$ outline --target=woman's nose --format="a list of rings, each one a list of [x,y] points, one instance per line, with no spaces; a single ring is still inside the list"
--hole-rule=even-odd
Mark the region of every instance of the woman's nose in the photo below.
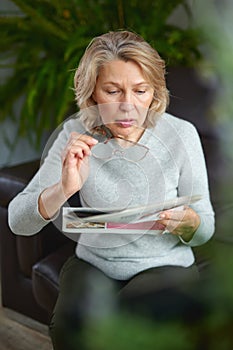
[[[122,101],[120,103],[120,109],[123,111],[127,112],[131,111],[134,107],[132,99],[132,96],[128,93],[127,93],[123,96],[122,97]]]
[[[134,107],[132,103],[128,102],[121,102],[120,105],[120,109],[125,112],[129,112],[133,110]]]

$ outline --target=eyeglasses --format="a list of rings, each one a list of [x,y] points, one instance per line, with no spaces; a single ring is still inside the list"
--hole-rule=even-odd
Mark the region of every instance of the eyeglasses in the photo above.
[[[107,138],[102,142],[100,142],[92,148],[92,154],[95,158],[100,159],[107,160],[116,157],[122,158],[136,162],[140,161],[145,157],[149,150],[149,148],[141,144],[124,138],[119,136],[112,136]],[[104,135],[102,131],[100,132]]]

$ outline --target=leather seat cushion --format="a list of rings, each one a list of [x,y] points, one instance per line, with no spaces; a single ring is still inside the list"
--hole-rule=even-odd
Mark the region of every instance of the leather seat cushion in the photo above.
[[[74,249],[75,247],[74,242],[71,241],[64,246],[63,246],[53,253],[49,255],[45,258],[33,265],[32,270],[32,278],[33,292],[36,300],[41,307],[49,311],[51,314],[55,305],[55,302],[57,298],[59,289],[59,274],[62,267],[65,262],[68,258],[74,254]]]

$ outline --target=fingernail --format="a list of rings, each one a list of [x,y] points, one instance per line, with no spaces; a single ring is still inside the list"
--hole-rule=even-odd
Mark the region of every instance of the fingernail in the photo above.
[[[166,217],[165,214],[160,214],[159,218],[160,217],[161,218],[165,218]]]

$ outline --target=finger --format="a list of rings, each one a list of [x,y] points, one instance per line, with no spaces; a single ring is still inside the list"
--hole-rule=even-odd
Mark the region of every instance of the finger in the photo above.
[[[69,140],[66,148],[67,150],[67,152],[69,152],[73,153],[81,159],[84,157],[82,156],[89,156],[91,153],[91,149],[94,145],[98,143],[98,141],[90,136],[86,135],[82,135],[77,133],[72,133]]]
[[[81,134],[74,132],[73,131],[70,135],[70,139],[71,143],[76,143],[77,141],[81,141],[85,143],[86,144],[91,147],[98,143],[98,140],[94,138],[91,136],[85,134]]]
[[[84,159],[82,158],[86,155],[84,154],[88,154],[88,151],[85,152],[81,147],[75,147],[69,146],[63,151],[62,156],[63,163],[67,163],[75,161],[77,161],[77,159]]]
[[[170,210],[171,211],[167,211],[161,212],[162,213],[158,216],[163,220],[170,220],[179,221],[183,220],[187,213],[187,210]]]
[[[76,157],[81,159],[85,156],[89,156],[91,153],[91,149],[98,141],[92,138],[81,137],[80,134],[74,133],[73,134],[70,138],[68,143],[63,153],[63,160],[69,153],[71,157]],[[86,136],[88,135],[84,135],[82,136]]]
[[[72,143],[74,144],[68,146],[67,149],[67,153],[73,154],[75,156],[81,159],[85,156],[89,156],[91,154],[91,150],[89,146],[85,143],[80,141],[76,141],[76,143]]]
[[[172,220],[168,219],[170,220],[161,220],[157,221],[160,225],[164,227],[164,229],[165,229],[172,233],[175,230],[179,227],[182,222],[183,221]]]

